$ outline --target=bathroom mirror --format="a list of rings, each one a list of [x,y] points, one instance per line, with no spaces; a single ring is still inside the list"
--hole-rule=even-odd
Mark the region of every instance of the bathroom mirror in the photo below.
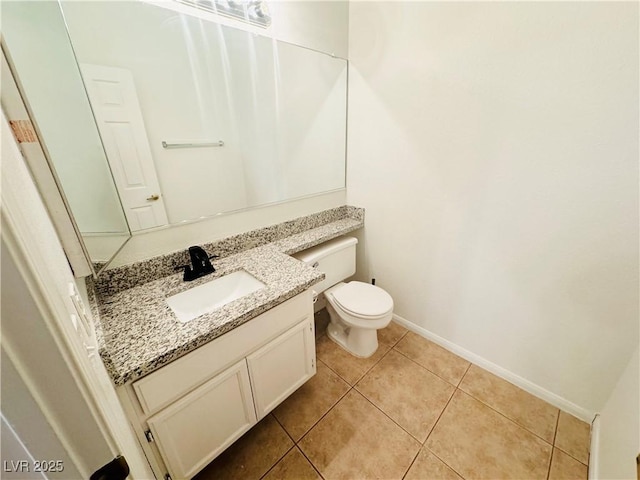
[[[347,61],[335,56],[270,38],[256,33],[222,24],[211,15],[192,15],[188,10],[175,11],[149,2],[125,1],[3,2],[2,38],[63,190],[94,262],[104,262],[113,256],[133,233],[209,218],[213,216],[343,189],[345,182]],[[308,15],[323,2],[303,2],[288,10]],[[315,26],[301,28],[291,19],[297,33],[309,30],[317,41],[323,31]],[[346,38],[340,26],[337,43]]]
[[[66,201],[92,260],[105,262],[112,258],[130,236],[130,234],[83,84],[66,31],[63,17],[57,2],[2,2],[2,42],[23,99],[38,130],[60,190]]]
[[[130,226],[133,232],[191,221],[225,213],[345,188],[347,60],[211,21],[206,15],[197,16],[141,1],[61,1],[63,13]]]

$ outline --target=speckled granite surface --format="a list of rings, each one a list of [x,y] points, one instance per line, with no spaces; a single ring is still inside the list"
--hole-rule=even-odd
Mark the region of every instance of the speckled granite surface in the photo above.
[[[271,243],[340,220],[349,219],[364,222],[364,209],[348,206],[341,206],[281,223],[250,231],[201,245],[210,255],[214,254],[222,258],[253,248]],[[102,293],[113,294],[123,290],[129,289],[146,282],[165,277],[174,273],[174,268],[179,265],[185,265],[189,263],[189,258],[186,245],[182,250],[131,264],[105,270],[100,276],[96,284],[97,290]]]
[[[174,253],[135,264],[139,270],[133,283],[120,273],[110,279],[118,285],[111,286],[103,281],[94,285],[90,280],[86,283],[95,324],[101,357],[115,384],[121,385],[138,378],[174,360],[300,293],[323,279],[324,275],[289,255],[360,228],[364,225],[364,210],[350,207],[335,209],[299,219],[221,240],[215,244],[235,245],[236,253],[230,253],[213,261],[216,272],[192,282],[183,282],[181,273],[174,273],[173,267],[182,263]],[[186,323],[179,322],[166,302],[165,298],[242,269],[266,284],[264,288]],[[165,275],[157,277],[158,264],[164,266]],[[266,232],[267,243],[257,232]],[[209,252],[221,250],[204,246]],[[256,242],[260,245],[248,248],[251,242]],[[122,285],[134,285],[127,288]]]

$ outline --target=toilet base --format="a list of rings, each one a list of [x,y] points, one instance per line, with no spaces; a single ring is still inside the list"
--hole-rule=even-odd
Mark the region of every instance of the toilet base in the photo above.
[[[371,329],[357,328],[344,326],[336,321],[333,315],[336,315],[335,311],[331,312],[332,308],[329,304],[327,308],[329,311],[331,320],[327,328],[327,336],[336,343],[348,352],[353,355],[360,358],[367,358],[373,355],[378,348],[377,329]]]

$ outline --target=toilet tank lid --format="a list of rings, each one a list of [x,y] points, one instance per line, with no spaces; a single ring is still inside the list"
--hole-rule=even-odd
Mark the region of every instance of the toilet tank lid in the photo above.
[[[311,264],[335,252],[357,244],[358,240],[354,237],[340,237],[296,253],[291,256],[306,263]]]

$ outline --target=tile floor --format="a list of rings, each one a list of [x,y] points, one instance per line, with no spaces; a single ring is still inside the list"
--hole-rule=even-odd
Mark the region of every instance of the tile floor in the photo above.
[[[244,479],[434,479],[587,479],[589,425],[539,399],[396,324],[379,331],[379,349],[370,359],[359,359],[351,356],[322,334],[317,339],[317,374],[199,474],[197,480]]]

